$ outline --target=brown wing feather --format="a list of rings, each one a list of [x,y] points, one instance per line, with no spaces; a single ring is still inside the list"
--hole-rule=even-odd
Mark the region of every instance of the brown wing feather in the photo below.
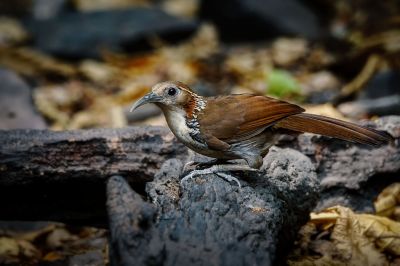
[[[278,122],[274,127],[287,129],[302,132],[308,132],[332,137],[354,142],[372,145],[378,145],[389,141],[393,138],[385,132],[380,131],[363,127],[352,123],[331,118],[328,117],[303,113],[305,114],[299,114],[288,117]]]
[[[204,111],[209,115],[205,116],[204,113],[199,115],[199,120],[204,136],[212,136],[226,143],[233,143],[251,137],[280,120],[291,115],[300,113],[304,111],[301,107],[282,101],[267,97],[261,96],[242,94],[244,95],[231,95],[222,97],[208,98],[206,107]],[[215,114],[223,114],[221,115],[213,115]]]

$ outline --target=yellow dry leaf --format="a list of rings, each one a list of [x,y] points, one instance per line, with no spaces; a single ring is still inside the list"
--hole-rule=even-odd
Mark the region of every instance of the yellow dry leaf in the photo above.
[[[300,59],[306,56],[309,52],[308,44],[306,40],[301,38],[280,38],[273,42],[272,49],[272,57],[275,63],[281,66],[287,67],[294,64]]]
[[[0,19],[0,46],[7,45],[5,46],[21,43],[27,40],[29,35],[18,20],[8,17],[1,16]]]
[[[28,259],[32,262],[37,262],[41,255],[40,251],[36,248],[30,242],[23,240],[18,240],[13,238],[5,237],[0,237],[0,264],[3,265],[3,264],[16,263],[19,261]]]
[[[86,59],[79,64],[79,70],[83,75],[94,83],[105,84],[109,83],[117,74],[117,69],[114,67],[108,64],[94,60]]]
[[[49,224],[46,226],[37,230],[25,232],[20,234],[17,234],[13,237],[19,241],[21,240],[24,241],[32,242],[41,237],[49,233],[59,226],[61,226],[60,224],[52,223],[53,224]]]
[[[308,113],[319,115],[327,116],[338,119],[343,120],[349,120],[341,114],[331,103],[325,103],[327,104],[313,105],[306,105],[302,106],[306,109],[307,114]]]
[[[26,47],[11,47],[7,48],[0,48],[0,64],[15,71],[20,74],[27,76],[32,76],[36,79],[39,77],[43,78],[48,75],[50,75],[67,78],[76,77],[77,73],[76,69],[71,65],[36,50]]]
[[[381,216],[383,216],[392,217],[395,213],[400,204],[400,183],[394,183],[389,186],[382,191],[377,198],[377,199],[374,204],[375,206],[376,213]]]
[[[387,218],[374,215],[364,214],[360,214],[355,216],[357,216],[364,235],[373,240],[376,245],[382,250],[395,256],[400,256],[400,223]]]
[[[348,263],[351,265],[389,265],[385,257],[376,247],[373,239],[369,239],[364,233],[366,229],[361,225],[369,222],[364,220],[365,218],[353,213],[349,208],[339,207],[335,207],[339,215],[331,235],[331,239],[344,262]]]
[[[17,256],[19,253],[19,247],[17,241],[14,239],[6,237],[0,237],[0,258],[4,258],[12,256]]]
[[[18,240],[18,243],[20,252],[20,256],[25,258],[29,258],[29,261],[33,262],[39,260],[41,256],[41,252],[31,243],[25,240]]]
[[[291,254],[288,261],[288,265],[389,265],[393,259],[400,256],[400,223],[384,217],[368,214],[355,214],[350,209],[340,206],[336,206],[325,210],[319,213],[312,213],[310,221],[302,228],[310,228],[312,224],[317,230],[309,230],[305,229],[300,231],[300,242],[296,245],[298,246]]]
[[[62,247],[66,242],[70,242],[75,241],[79,238],[77,236],[73,235],[68,231],[64,228],[56,228],[54,231],[50,232],[48,236],[47,235],[46,243],[48,247],[52,249],[56,249]]]
[[[171,0],[167,1],[163,1],[162,6],[163,10],[170,14],[177,16],[179,16],[191,18],[195,17],[198,11],[199,7],[199,0]]]

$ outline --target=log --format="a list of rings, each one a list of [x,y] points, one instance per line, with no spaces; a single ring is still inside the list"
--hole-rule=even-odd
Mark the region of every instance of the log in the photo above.
[[[183,158],[187,156],[187,149],[177,141],[167,128],[157,127],[131,127],[120,129],[98,129],[56,132],[45,130],[0,130],[0,220],[49,220],[82,224],[99,224],[106,225],[105,192],[105,184],[108,177],[115,175],[123,175],[139,191],[144,192],[144,183],[151,180],[164,161],[170,158]]]

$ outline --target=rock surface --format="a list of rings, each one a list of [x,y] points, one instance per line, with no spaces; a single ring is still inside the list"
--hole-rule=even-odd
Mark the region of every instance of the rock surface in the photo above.
[[[48,19],[53,18],[60,15],[64,12],[66,12],[68,4],[69,4],[67,0],[34,0],[34,3],[32,12],[32,16],[36,19]]]
[[[290,0],[283,1],[271,0],[221,0],[217,1],[211,0],[203,0],[201,3],[200,13],[202,17],[212,21],[216,24],[219,29],[219,33],[224,40],[233,41],[237,40],[242,41],[248,39],[268,39],[280,35],[297,35],[312,39],[320,38],[321,30],[319,27],[318,18],[304,3],[304,1]]]
[[[153,205],[143,201],[141,197],[131,190],[122,177],[113,177],[108,184],[108,205],[111,234],[110,257],[112,265],[196,265],[276,265],[293,242],[296,232],[308,219],[309,211],[314,207],[318,197],[318,183],[312,164],[308,158],[294,150],[277,148],[265,158],[265,168],[260,175],[252,174],[241,177],[242,189],[214,175],[209,175],[195,178],[179,187],[179,179],[182,169],[182,164],[179,160],[173,159],[166,162],[153,181],[147,184],[146,190]]]
[[[297,144],[290,143],[289,147],[294,147],[306,155],[312,160],[317,171],[318,178],[321,182],[321,198],[317,206],[317,210],[336,205],[342,205],[350,208],[356,211],[369,212],[373,212],[373,200],[386,186],[399,180],[400,170],[400,116],[389,116],[380,119],[375,123],[369,123],[369,126],[389,132],[395,139],[393,143],[377,147],[371,147],[363,145],[358,145],[326,137],[308,134],[300,135],[297,140]]]
[[[360,118],[376,115],[382,116],[385,115],[400,115],[400,95],[392,95],[390,96],[381,97],[374,99],[365,99],[349,102],[343,103],[338,106],[338,110],[345,115],[357,119],[362,119]]]
[[[44,120],[36,111],[33,104],[31,94],[31,90],[27,84],[16,74],[9,70],[0,68],[0,78],[1,82],[0,87],[0,129],[42,129],[47,128]]]
[[[44,20],[37,20],[31,19],[25,21],[25,25],[33,36],[34,44],[37,48],[47,53],[62,57],[75,59],[91,57],[99,57],[102,50],[125,51],[130,51],[142,48],[149,45],[149,39],[156,35],[169,41],[175,41],[188,36],[196,30],[197,26],[196,22],[174,17],[167,14],[158,9],[144,8],[134,8],[136,9],[103,11],[80,13],[67,13],[55,18]]]
[[[377,74],[367,83],[365,88],[361,92],[358,99],[375,99],[392,95],[392,96],[396,95],[400,95],[400,71],[387,70]]]
[[[400,71],[384,71],[377,74],[368,82],[355,101],[343,103],[338,106],[339,111],[349,117],[359,119],[364,117],[378,115],[376,116],[400,115]]]

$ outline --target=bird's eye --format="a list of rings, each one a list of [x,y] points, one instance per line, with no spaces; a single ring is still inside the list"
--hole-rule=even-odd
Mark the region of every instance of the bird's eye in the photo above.
[[[171,88],[168,88],[168,93],[167,91],[168,95],[172,96],[176,95],[177,91],[177,89],[173,87],[169,87]]]

